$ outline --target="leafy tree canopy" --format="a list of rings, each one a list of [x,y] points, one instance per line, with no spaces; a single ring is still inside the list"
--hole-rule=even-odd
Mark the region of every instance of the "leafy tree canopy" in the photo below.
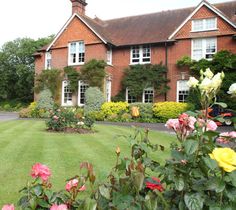
[[[0,99],[3,100],[3,99],[7,100],[16,99],[25,102],[32,101],[33,97],[34,75],[34,60],[33,53],[38,49],[47,44],[52,40],[52,36],[48,36],[50,37],[42,38],[35,40],[28,38],[19,38],[15,40],[5,43],[0,50],[0,76],[1,74],[0,83]]]

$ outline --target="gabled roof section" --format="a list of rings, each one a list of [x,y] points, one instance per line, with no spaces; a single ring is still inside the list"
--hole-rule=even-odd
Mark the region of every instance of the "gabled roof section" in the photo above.
[[[228,18],[223,12],[225,11],[220,10],[216,7],[217,5],[214,6],[206,1],[207,0],[203,0],[194,10],[179,26],[168,38],[168,39],[172,39],[183,26],[195,15],[202,6],[205,6],[212,11],[222,18],[224,20],[233,27],[236,28],[236,26],[235,22],[231,21],[229,16]],[[218,7],[223,7],[225,10],[226,14],[230,11],[227,11],[231,8],[227,7],[227,4],[230,5],[230,2],[228,2],[226,3],[218,4]],[[235,1],[234,2],[234,7],[233,4],[233,0],[232,2],[232,9],[234,9],[234,13],[236,12]]]
[[[236,29],[236,0],[215,4],[211,4],[204,0],[196,7],[184,8],[180,9],[163,11],[155,13],[126,17],[108,20],[102,20],[97,17],[93,19],[85,15],[80,15],[76,14],[72,15],[54,39],[51,44],[41,49],[41,51],[48,51],[62,34],[66,28],[74,18],[79,18],[103,43],[107,44],[111,44],[118,47],[121,46],[127,46],[143,44],[162,43],[168,41],[173,41],[176,34],[193,15],[204,5],[223,19],[234,28]]]
[[[69,19],[59,32],[55,37],[54,39],[46,49],[46,51],[49,51],[50,49],[53,45],[58,39],[64,31],[74,18],[78,18],[79,19],[94,33],[99,39],[106,44],[107,44],[107,40],[97,32],[99,31],[94,29],[99,27],[95,27],[95,26],[96,25],[95,20],[93,24],[92,21],[87,21],[90,19],[86,16],[79,15],[76,13],[74,13]]]

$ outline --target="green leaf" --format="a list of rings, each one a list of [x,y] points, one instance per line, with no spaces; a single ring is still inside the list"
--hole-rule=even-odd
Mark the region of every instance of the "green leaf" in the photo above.
[[[33,187],[33,190],[36,196],[40,196],[42,194],[43,190],[42,186],[40,185],[35,185],[37,186]]]
[[[223,108],[227,108],[227,104],[222,102],[216,102],[213,104],[221,106]]]
[[[44,208],[50,208],[50,206],[46,201],[42,199],[38,199],[37,201],[38,205]]]
[[[224,181],[217,177],[213,178],[206,183],[206,186],[208,190],[211,190],[217,192],[215,193],[219,193],[221,192],[225,189],[225,185]]]
[[[95,200],[88,198],[85,200],[85,202],[83,206],[83,210],[95,210],[97,206],[97,204]]]
[[[184,142],[184,149],[187,155],[191,155],[197,151],[198,147],[198,142],[193,140],[188,140]]]
[[[144,174],[139,172],[135,172],[137,173],[132,173],[132,177],[134,181],[134,185],[136,189],[136,190],[140,191],[142,188],[144,180]]]
[[[110,198],[111,197],[109,188],[108,188],[104,185],[103,185],[99,187],[99,191],[101,195],[105,198],[109,200]]]
[[[185,184],[184,183],[184,179],[181,177],[177,177],[175,180],[175,186],[178,191],[182,191],[184,188]]]
[[[229,173],[228,174],[228,175],[231,181],[233,186],[236,187],[236,171],[234,171]]]
[[[205,164],[209,169],[213,170],[217,168],[218,166],[217,162],[216,161],[211,159],[211,158],[206,157],[202,157],[202,159]]]
[[[184,199],[185,203],[189,210],[202,210],[204,201],[204,198],[200,195],[202,194],[196,193],[189,194],[191,193],[187,194],[185,194]]]

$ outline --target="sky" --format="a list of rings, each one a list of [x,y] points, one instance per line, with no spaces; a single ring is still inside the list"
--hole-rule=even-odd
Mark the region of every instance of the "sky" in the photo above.
[[[71,14],[71,4],[70,0],[0,0],[0,46],[2,46],[5,42],[15,40],[13,39],[27,37],[35,39],[48,36],[52,34],[56,34],[62,27],[69,18]],[[85,0],[88,4],[86,8],[86,15],[87,15],[93,18],[96,16],[104,20],[128,16],[150,13],[180,8],[196,6],[200,3],[200,0]],[[225,2],[230,0],[207,0],[211,3]]]

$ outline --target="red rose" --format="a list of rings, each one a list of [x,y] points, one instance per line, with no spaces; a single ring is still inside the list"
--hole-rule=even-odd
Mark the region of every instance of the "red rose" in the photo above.
[[[146,184],[146,188],[148,188],[152,190],[158,189],[157,190],[161,192],[164,190],[164,189],[162,185],[163,184],[161,184],[159,179],[155,177],[152,177],[152,182],[147,181]]]

